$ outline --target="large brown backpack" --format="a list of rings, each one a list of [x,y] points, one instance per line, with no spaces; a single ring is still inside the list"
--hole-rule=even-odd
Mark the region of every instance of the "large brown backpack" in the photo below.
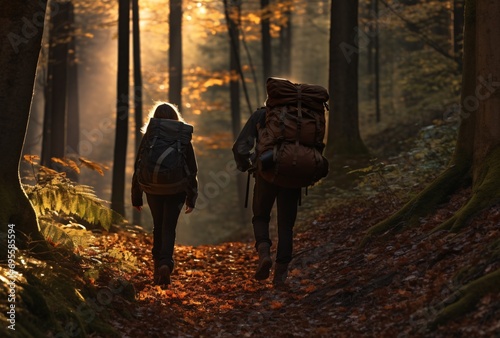
[[[265,180],[282,187],[293,188],[306,187],[315,183],[328,174],[328,161],[321,155],[324,148],[323,140],[325,133],[325,110],[329,96],[327,91],[323,86],[307,84],[295,84],[285,79],[275,78],[269,78],[266,84],[268,97],[266,103],[265,121],[259,122],[258,137],[256,149],[258,171]]]

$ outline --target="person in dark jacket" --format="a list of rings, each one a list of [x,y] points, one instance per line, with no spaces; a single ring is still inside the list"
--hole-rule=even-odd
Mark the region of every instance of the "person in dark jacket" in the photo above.
[[[154,227],[153,232],[153,243],[152,254],[154,262],[154,284],[159,285],[170,285],[170,276],[174,269],[174,263],[173,256],[178,218],[184,205],[186,215],[194,210],[198,193],[197,172],[197,164],[192,142],[188,142],[185,148],[185,156],[187,168],[187,183],[182,191],[172,191],[168,189],[141,184],[138,179],[138,167],[140,155],[146,146],[148,134],[153,132],[154,127],[166,122],[171,125],[182,124],[178,127],[188,127],[192,131],[192,126],[186,124],[176,106],[169,103],[159,103],[153,109],[149,120],[141,130],[144,134],[137,154],[132,181],[131,195],[133,207],[139,211],[143,209],[143,193],[144,191],[152,214]],[[169,122],[162,119],[171,120]]]
[[[278,241],[273,279],[273,284],[278,287],[284,285],[288,272],[288,265],[292,259],[293,245],[293,229],[296,219],[300,192],[300,188],[288,188],[280,187],[265,180],[254,168],[255,158],[255,148],[259,129],[264,127],[266,110],[264,107],[254,112],[244,126],[234,144],[232,149],[237,169],[243,172],[250,170],[253,174],[255,179],[252,207],[253,215],[252,219],[255,241],[255,247],[259,256],[259,260],[254,279],[263,280],[268,279],[273,262],[270,256],[270,249],[272,245],[269,234],[269,224],[274,203],[277,202]]]

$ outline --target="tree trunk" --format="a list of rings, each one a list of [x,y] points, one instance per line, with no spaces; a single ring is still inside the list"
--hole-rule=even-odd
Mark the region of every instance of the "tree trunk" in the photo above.
[[[374,72],[374,55],[373,51],[374,47],[374,39],[370,38],[368,41],[366,50],[367,56],[367,74],[370,78]],[[372,18],[374,15],[374,11],[375,3],[379,0],[371,0],[366,4],[369,15],[368,14],[368,19],[372,22],[377,18]],[[369,37],[373,37],[375,33],[375,27],[373,23],[368,26],[369,32]],[[372,86],[369,82],[368,89],[368,93],[371,97],[372,93]]]
[[[67,136],[66,140],[67,144],[65,154],[70,157],[77,158],[79,151],[80,134],[79,111],[79,102],[78,69],[78,64],[76,54],[76,39],[74,9],[73,3],[69,1],[69,20],[70,24],[69,29],[69,40],[68,81],[67,126]],[[74,171],[70,171],[67,176],[74,181],[78,181],[78,175]]]
[[[453,0],[453,41],[454,57],[459,58],[461,54],[463,45],[463,39],[464,17],[464,0]]]
[[[41,159],[40,164],[46,166],[50,166],[51,141],[52,119],[52,91],[52,85],[53,71],[49,61],[47,66],[46,79],[44,90],[44,108],[43,119],[42,136],[41,155]],[[50,46],[49,48],[49,59],[50,61]],[[50,35],[50,28],[49,33]]]
[[[379,34],[380,34],[378,21],[379,11],[378,0],[373,0],[367,5],[371,16],[369,16],[371,23],[369,26],[369,39],[367,47],[368,75],[371,79],[369,85],[368,91],[370,96],[373,95],[375,103],[375,119],[377,123],[381,121],[380,94],[380,53]]]
[[[139,14],[139,0],[132,0],[133,24],[133,59],[134,81],[134,103],[135,125],[135,153],[137,154],[139,149],[142,137],[141,130],[143,124],[142,88],[141,58]],[[134,224],[141,224],[141,214],[134,209],[133,214],[133,220]]]
[[[51,13],[50,20],[49,43],[48,74],[47,78],[46,93],[45,118],[47,119],[44,123],[44,143],[42,155],[42,164],[57,169],[58,164],[50,162],[52,157],[63,158],[66,150],[67,92],[68,60],[69,16],[69,2],[54,2],[57,5]]]
[[[291,65],[292,43],[292,21],[291,2],[288,0],[281,0],[285,7],[283,15],[286,19],[284,24],[280,26],[279,36],[280,46],[280,54],[279,52],[280,60],[280,76],[288,79],[291,75]]]
[[[241,67],[240,58],[239,28],[240,6],[236,0],[230,0],[230,4],[228,4],[227,0],[224,0],[224,8],[227,22],[230,44],[230,69],[231,79],[229,84],[230,88],[230,104],[233,138],[236,139],[240,131],[241,127],[240,93],[239,82],[239,78],[243,76]],[[239,205],[244,205],[245,195],[245,179],[243,175],[238,175],[236,185],[237,183]],[[242,207],[240,210],[241,224],[245,224],[247,220],[247,211]]]
[[[18,248],[25,248],[30,244],[29,239],[36,241],[43,240],[38,227],[37,217],[32,206],[22,188],[19,176],[19,164],[28,123],[37,65],[41,44],[46,6],[45,2],[0,0],[0,6],[2,10],[0,17],[0,35],[2,36],[0,48],[0,127],[2,131],[0,138],[1,159],[0,174],[0,231],[3,239],[0,250],[0,259],[5,259],[7,242],[5,239],[9,224],[14,224],[16,233],[15,243]]]
[[[466,225],[471,218],[479,212],[497,203],[500,199],[500,188],[498,184],[500,180],[500,118],[498,114],[500,107],[500,48],[496,42],[500,31],[500,23],[497,19],[500,15],[500,2],[467,0],[465,9],[464,56],[461,99],[462,109],[460,113],[461,123],[455,151],[449,166],[438,178],[394,215],[369,229],[362,245],[366,244],[372,236],[383,233],[390,229],[406,227],[416,224],[416,219],[432,210],[455,190],[472,174],[472,194],[468,202],[448,220],[433,230],[457,231]],[[496,270],[464,286],[450,302],[448,299],[429,326],[434,327],[467,312],[471,308],[487,293],[499,291],[500,279],[500,270]],[[494,251],[491,255],[499,255]]]
[[[468,91],[462,93],[462,104],[467,113],[463,112],[461,129],[468,128],[459,135],[456,153],[456,158],[465,159],[472,163],[472,195],[468,202],[452,217],[437,228],[456,232],[466,226],[469,220],[479,212],[496,204],[500,199],[500,188],[497,184],[500,180],[500,117],[498,113],[500,109],[500,47],[497,42],[499,37],[500,25],[498,18],[500,14],[500,1],[486,1],[466,0],[464,51],[465,57],[473,53],[475,63],[474,72],[464,70],[463,80],[464,86],[468,86]],[[471,309],[488,293],[498,293],[500,289],[500,268],[471,282],[459,290],[456,297],[445,305],[430,325],[434,327],[464,314]],[[499,255],[494,251],[491,255]],[[471,41],[475,40],[475,46]],[[464,153],[461,157],[459,152]]]
[[[230,71],[231,77],[229,85],[230,87],[230,104],[233,138],[236,139],[241,128],[240,96],[239,79],[240,52],[239,35],[239,27],[238,23],[240,10],[235,0],[231,0],[231,3],[227,10],[229,14],[228,17],[228,25],[230,40]]]
[[[268,77],[272,77],[272,59],[271,46],[270,23],[269,0],[261,0],[261,10],[262,14],[261,23],[262,45],[262,56],[263,70],[263,74],[264,84]],[[264,88],[265,90],[265,83]]]
[[[118,64],[117,87],[117,109],[116,128],[114,152],[113,169],[113,175],[111,205],[112,209],[122,215],[125,215],[124,195],[125,185],[125,176],[127,148],[129,107],[129,57],[130,43],[129,39],[130,29],[130,0],[119,0],[118,38]]]
[[[375,114],[377,123],[381,121],[380,86],[380,53],[379,34],[380,34],[378,21],[379,11],[378,4],[378,0],[373,0],[374,23],[374,34],[373,38],[374,42],[374,85],[375,107]]]
[[[337,157],[367,155],[368,151],[361,139],[358,124],[358,70],[359,54],[357,33],[358,27],[358,0],[332,0],[331,7],[330,52],[330,76],[329,80],[330,102],[330,112],[328,126],[328,134],[326,156],[331,159]]]
[[[500,13],[500,1],[486,1],[477,1],[476,31],[477,55],[476,63],[477,65],[475,81],[477,90],[474,104],[478,103],[477,120],[475,128],[473,174],[474,181],[473,186],[477,188],[481,183],[481,174],[486,159],[493,149],[500,146],[500,46],[498,43],[500,35],[500,20],[498,20]]]
[[[468,11],[465,16],[466,26],[464,41],[464,52],[461,96],[462,108],[460,115],[461,122],[454,153],[447,169],[432,182],[429,186],[408,202],[397,212],[385,220],[371,227],[368,231],[361,245],[365,245],[372,237],[394,228],[410,227],[418,224],[418,219],[432,211],[437,205],[441,203],[460,186],[460,182],[466,178],[470,172],[472,162],[476,120],[476,106],[467,103],[468,98],[475,98],[476,82],[475,78],[476,70],[476,23],[474,6],[476,0],[468,0]]]
[[[169,93],[168,98],[169,102],[176,104],[182,111],[182,74],[183,70],[182,55],[182,0],[170,0],[169,27]]]

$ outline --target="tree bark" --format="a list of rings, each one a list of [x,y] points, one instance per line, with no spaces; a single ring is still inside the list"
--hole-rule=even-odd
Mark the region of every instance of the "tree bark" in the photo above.
[[[69,18],[69,40],[68,69],[68,80],[67,117],[67,133],[66,142],[67,144],[65,154],[70,157],[76,158],[79,152],[80,132],[79,92],[78,79],[78,63],[76,55],[76,38],[75,25],[74,6],[72,2],[68,2]],[[67,176],[77,183],[79,175],[73,171],[70,171]]]
[[[469,116],[464,114],[463,124],[468,128],[466,132],[470,138],[465,140],[465,135],[456,142],[463,149],[468,160],[472,159],[472,188],[472,195],[468,203],[464,206],[450,219],[436,229],[460,231],[476,213],[491,206],[500,200],[500,190],[497,183],[500,179],[500,117],[498,113],[500,109],[500,48],[496,42],[500,31],[500,23],[497,19],[500,14],[500,3],[493,1],[479,1],[471,0],[466,3],[471,7],[475,9],[475,13],[469,13],[465,15],[474,17],[475,31],[475,36],[469,35],[466,29],[466,39],[475,39],[475,68],[473,73],[464,74],[463,81],[468,83],[469,91],[467,96],[462,96],[462,103],[465,111],[473,111]],[[469,41],[465,40],[466,48]]]
[[[41,44],[46,6],[45,2],[0,0],[1,13],[0,18],[0,71],[0,127],[2,131],[0,138],[1,159],[0,174],[0,231],[2,239],[8,231],[7,224],[14,224],[16,233],[16,247],[25,248],[29,246],[31,240],[38,241],[44,240],[39,231],[36,214],[21,185],[19,174],[19,164],[26,133],[29,116],[37,65]],[[5,248],[7,241],[1,240],[0,258],[4,259],[7,252]]]
[[[461,186],[460,182],[469,176],[472,162],[475,136],[476,114],[476,106],[467,103],[466,98],[475,97],[476,82],[475,78],[476,70],[476,27],[475,10],[468,8],[465,18],[466,26],[464,41],[463,72],[462,78],[461,99],[462,104],[459,111],[460,127],[454,153],[447,169],[440,175],[426,188],[408,202],[398,211],[385,220],[371,227],[362,242],[363,246],[373,237],[396,227],[401,228],[417,225],[419,218],[433,211],[436,206],[445,201],[448,196],[456,190],[457,186]],[[468,2],[469,7],[473,6],[472,0]]]
[[[475,81],[477,90],[475,93],[475,99],[472,104],[478,104],[477,116],[477,120],[475,128],[473,174],[474,186],[478,186],[483,165],[487,156],[492,150],[500,145],[500,45],[498,44],[500,28],[500,20],[497,19],[500,14],[500,1],[477,1],[476,23],[477,27],[476,33],[477,53],[476,65],[477,65]]]
[[[462,51],[463,43],[464,13],[464,0],[453,0],[453,46],[454,54],[455,58],[460,58]],[[462,69],[459,70],[462,71]]]
[[[286,19],[285,24],[281,25],[279,33],[280,49],[279,55],[280,57],[280,76],[285,78],[289,78],[292,74],[291,64],[292,54],[292,21],[291,2],[288,0],[280,0],[283,4],[284,8],[283,15]]]
[[[240,131],[241,127],[240,92],[239,81],[240,77],[243,83],[244,78],[243,77],[240,60],[240,42],[239,21],[241,8],[238,1],[234,0],[230,0],[229,5],[227,0],[224,0],[224,7],[229,36],[230,50],[230,66],[229,68],[231,76],[230,83],[229,82],[230,98],[231,124],[232,128],[233,138],[236,139]],[[238,175],[237,180],[238,198],[240,202],[240,205],[244,205],[245,195],[246,190],[244,175]],[[240,210],[241,224],[245,224],[247,220],[247,211],[242,207]]]
[[[137,155],[142,138],[141,130],[143,122],[142,89],[141,55],[140,35],[139,0],[132,0],[133,24],[133,60],[134,82],[134,105],[135,127],[135,152]],[[134,224],[141,224],[141,214],[134,209],[133,214],[133,220]]]
[[[125,187],[125,177],[128,131],[129,105],[129,59],[130,43],[129,39],[130,29],[130,0],[119,0],[119,7],[118,32],[118,63],[117,86],[117,109],[115,142],[114,151],[111,208],[120,214],[125,215],[124,193]]]
[[[368,151],[361,139],[359,131],[358,120],[358,72],[359,54],[357,33],[358,25],[358,0],[332,0],[331,7],[330,50],[330,76],[329,80],[330,106],[326,155],[330,160],[336,157],[367,155]]]
[[[69,28],[69,2],[55,2],[57,9],[52,11],[50,16],[49,45],[48,72],[46,90],[46,98],[43,143],[44,141],[41,163],[46,166],[58,169],[58,164],[50,162],[52,157],[61,158],[65,157],[66,144],[67,98],[68,56]]]
[[[169,102],[177,105],[182,111],[182,74],[183,70],[182,55],[182,0],[170,0],[169,27],[169,91],[168,98]]]
[[[472,175],[472,193],[468,202],[449,219],[433,230],[450,230],[455,232],[466,226],[469,220],[480,211],[490,207],[500,201],[500,188],[497,184],[500,180],[500,118],[498,114],[500,107],[500,49],[497,43],[500,24],[497,19],[500,15],[500,1],[467,0],[465,9],[464,54],[461,101],[462,107],[460,113],[461,123],[455,151],[449,166],[438,178],[394,215],[369,229],[361,245],[366,244],[372,237],[391,229],[407,227],[415,224],[418,217],[427,214],[459,187],[464,180]],[[500,283],[500,271],[496,270],[466,285],[458,291],[458,296],[446,301],[443,308],[431,322],[429,327],[433,328],[468,311],[486,294],[498,292]],[[499,254],[494,252],[493,256]]]
[[[239,20],[239,7],[234,0],[230,0],[230,5],[228,5],[226,10],[228,14],[227,16],[230,41],[230,70],[231,78],[229,84],[230,88],[230,105],[233,137],[236,139],[241,128],[240,94],[239,77],[240,52],[239,33],[239,25],[237,20]]]
[[[262,15],[261,22],[262,46],[262,57],[263,69],[264,89],[265,91],[265,82],[268,78],[272,76],[272,57],[271,46],[270,23],[269,0],[261,0],[261,11]]]
[[[381,112],[380,81],[380,54],[379,33],[380,35],[378,19],[379,13],[378,0],[373,0],[374,23],[374,34],[373,39],[375,56],[374,54],[374,85],[375,107],[375,114],[377,123],[381,121]]]

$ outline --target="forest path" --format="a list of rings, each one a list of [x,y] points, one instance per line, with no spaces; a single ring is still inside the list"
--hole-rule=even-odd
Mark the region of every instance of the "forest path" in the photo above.
[[[275,289],[271,283],[272,275],[268,280],[260,282],[253,279],[257,257],[253,244],[235,242],[212,246],[176,246],[175,255],[176,267],[171,277],[172,283],[165,289],[153,285],[152,261],[147,262],[144,269],[131,280],[137,290],[137,301],[128,305],[134,319],[118,318],[114,325],[127,337],[169,337],[174,336],[187,337],[196,336],[216,337],[275,336],[285,332],[296,336],[309,332],[315,337],[314,329],[303,315],[314,310],[312,304],[308,310],[302,306],[301,300],[316,288],[315,283],[299,270],[292,267],[289,286],[282,289]],[[149,249],[147,244],[144,255],[149,256]]]
[[[294,254],[286,289],[274,289],[270,279],[262,282],[254,280],[253,276],[257,263],[257,254],[251,242],[231,242],[218,245],[188,246],[176,245],[174,256],[176,267],[172,276],[172,284],[165,290],[153,285],[151,252],[152,236],[143,232],[115,234],[116,245],[125,247],[137,257],[138,272],[130,274],[128,279],[135,285],[137,299],[133,302],[122,302],[111,323],[122,337],[358,337],[419,337],[423,336],[444,337],[457,337],[466,336],[473,332],[474,336],[491,337],[500,332],[500,319],[497,312],[500,295],[487,295],[473,312],[457,321],[450,322],[433,333],[426,332],[426,325],[440,309],[429,306],[437,306],[471,278],[456,279],[457,271],[472,267],[481,267],[475,275],[499,268],[500,262],[488,260],[486,243],[490,243],[499,236],[500,205],[483,213],[467,228],[457,235],[434,234],[429,236],[428,231],[459,208],[470,192],[466,190],[455,196],[433,216],[422,220],[422,227],[380,238],[363,249],[357,248],[367,228],[383,219],[397,207],[384,195],[339,204],[320,215],[313,215],[296,230]],[[307,203],[316,203],[312,197]]]

